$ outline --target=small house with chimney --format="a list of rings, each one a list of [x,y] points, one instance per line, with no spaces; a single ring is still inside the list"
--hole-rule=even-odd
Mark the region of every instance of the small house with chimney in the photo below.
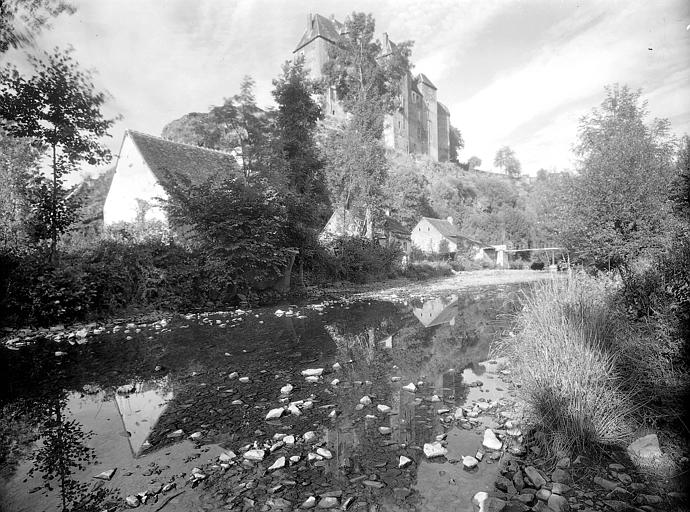
[[[240,173],[235,157],[230,154],[186,144],[177,143],[133,130],[126,130],[120,149],[114,175],[103,208],[103,223],[107,226],[122,222],[126,223],[159,221],[167,227],[168,219],[160,201],[168,200],[170,188],[183,183],[199,184],[215,177],[236,175]]]

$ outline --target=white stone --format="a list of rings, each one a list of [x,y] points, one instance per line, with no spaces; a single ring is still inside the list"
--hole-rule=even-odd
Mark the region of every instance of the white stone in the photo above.
[[[301,506],[301,508],[305,509],[309,509],[313,508],[316,504],[316,499],[314,496],[310,496],[305,500]]]
[[[489,498],[488,492],[477,492],[472,499],[472,503],[476,511],[482,512],[486,511],[485,503]]]
[[[102,480],[110,480],[114,474],[116,470],[117,469],[110,469],[99,473],[100,474],[94,476],[94,478]]]
[[[309,452],[307,456],[307,459],[309,462],[313,462],[315,460],[321,460],[324,458],[319,455],[315,453],[311,452]]]
[[[331,381],[331,385],[333,386],[337,386],[340,382],[340,380],[336,378]]]
[[[284,443],[288,446],[291,446],[295,444],[295,439],[294,435],[287,435],[282,439]]]
[[[231,402],[231,405],[243,405],[243,404],[242,400],[236,399]]]
[[[291,384],[287,384],[280,389],[281,394],[286,395],[290,394],[294,388],[293,387]]]
[[[219,455],[219,461],[222,462],[228,462],[236,458],[236,454],[233,451],[229,450],[225,452],[224,452]]]
[[[446,408],[442,408],[444,409],[439,409],[437,410],[437,414],[441,415],[450,412],[450,410]]]
[[[382,426],[378,428],[379,432],[383,435],[387,435],[391,434],[392,430],[390,427],[388,427]]]
[[[403,468],[409,465],[412,461],[410,458],[406,457],[401,455],[399,459],[399,463],[398,467],[401,468]]]
[[[129,394],[134,392],[135,390],[135,385],[133,384],[127,384],[125,385],[119,386],[116,390],[117,395],[118,394]]]
[[[268,469],[268,471],[273,471],[285,467],[286,463],[286,459],[284,456],[280,456]]]
[[[317,376],[309,376],[305,377],[305,379],[306,382],[315,383],[319,381],[319,377]]]
[[[249,378],[249,377],[244,376],[246,377],[241,377],[240,376],[239,381],[243,383],[248,383],[250,379]]]
[[[500,450],[502,446],[502,442],[499,440],[491,429],[485,429],[484,435],[482,444],[485,448],[493,450]]]
[[[233,372],[228,375],[229,380],[230,379],[233,379],[238,378],[239,375],[238,372]]]
[[[639,438],[634,441],[627,447],[627,451],[630,457],[634,462],[643,463],[658,459],[662,457],[662,453],[660,449],[658,438],[656,434],[650,434]]]
[[[295,405],[294,404],[290,404],[288,407],[288,411],[293,415],[298,416],[300,416],[302,413],[299,408]]]
[[[285,410],[282,408],[274,408],[276,409],[271,409],[267,414],[266,416],[266,420],[269,420],[281,417]]]
[[[292,456],[288,459],[294,464],[299,462],[301,458],[300,456],[294,455],[295,456]]]
[[[309,443],[315,440],[317,436],[315,432],[313,431],[308,431],[303,434],[303,438],[305,442]]]
[[[199,439],[204,435],[200,432],[193,432],[189,437],[190,439],[195,440]]]
[[[243,454],[243,457],[248,460],[253,461],[262,461],[265,455],[265,451],[264,450],[256,449],[251,449],[253,450],[249,450]]]
[[[413,383],[410,383],[402,387],[402,389],[411,392],[416,392],[417,388]]]
[[[335,409],[331,411],[328,416],[330,418],[335,418],[337,415],[337,413]]]
[[[337,362],[332,365],[332,369],[335,371],[337,371],[341,369],[341,365]]]
[[[359,402],[364,405],[367,406],[371,404],[372,402],[370,397],[368,396],[363,396],[360,400]]]
[[[327,459],[331,459],[332,458],[332,454],[328,449],[320,447],[316,451],[316,453],[322,457]]]
[[[380,404],[376,406],[378,407],[377,408],[380,412],[385,414],[390,412],[392,408],[386,405]]]
[[[302,371],[301,374],[306,377],[315,376],[321,376],[324,370],[323,368],[318,368],[316,369],[307,369]]]
[[[464,456],[462,457],[463,461],[463,466],[468,469],[471,469],[477,466],[479,462],[475,457],[469,456]]]
[[[424,453],[427,458],[432,458],[441,456],[445,456],[447,453],[447,449],[439,442],[435,442],[433,443],[425,443],[423,449]]]
[[[429,400],[432,402],[439,402],[442,400],[437,396],[439,395],[432,395],[431,399]]]
[[[140,502],[138,497],[134,495],[129,495],[131,496],[127,496],[125,500],[127,505],[130,507],[134,508],[139,506]]]

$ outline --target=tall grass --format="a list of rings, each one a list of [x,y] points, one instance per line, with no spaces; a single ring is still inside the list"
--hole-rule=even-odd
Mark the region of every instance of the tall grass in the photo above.
[[[532,292],[521,299],[523,309],[516,316],[516,335],[499,343],[495,350],[513,363],[531,423],[544,434],[545,448],[554,455],[557,451],[586,452],[600,445],[624,445],[630,438],[635,428],[636,409],[639,402],[640,388],[625,372],[627,364],[624,321],[614,303],[617,286],[612,280],[579,275],[574,277],[544,281],[534,286]]]

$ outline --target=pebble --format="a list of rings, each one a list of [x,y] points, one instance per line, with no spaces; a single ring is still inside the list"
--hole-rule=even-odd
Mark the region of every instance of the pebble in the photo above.
[[[380,404],[376,406],[378,407],[377,408],[380,412],[385,414],[390,412],[392,408],[386,405]]]
[[[310,496],[302,503],[301,508],[306,509],[310,509],[315,507],[316,503],[316,499],[314,496]]]
[[[265,419],[268,420],[279,418],[281,417],[285,410],[283,407],[279,408],[271,409],[267,414]]]
[[[476,467],[479,463],[479,462],[476,457],[468,456],[464,456],[462,457],[463,463],[463,467],[466,469],[472,469]]]
[[[425,443],[423,449],[424,453],[427,458],[432,458],[441,456],[445,456],[447,453],[447,449],[442,446],[440,442],[436,442],[432,443]]]
[[[316,433],[312,431],[308,431],[303,434],[303,440],[308,443],[310,443],[316,439]]]
[[[291,384],[287,384],[280,389],[280,393],[284,395],[287,395],[291,393],[294,388]]]
[[[339,504],[338,498],[334,497],[322,497],[318,504],[318,508],[322,509],[326,509],[333,508],[337,507]]]
[[[228,462],[236,458],[236,454],[233,451],[229,450],[225,452],[224,452],[219,455],[219,461],[222,462]]]
[[[525,474],[527,475],[534,485],[534,487],[538,489],[546,485],[546,481],[541,475],[535,467],[531,466],[526,466],[524,469]]]
[[[316,376],[317,377],[322,375],[324,370],[323,368],[318,368],[314,369],[308,369],[304,370],[301,372],[302,376],[307,377],[312,377]]]
[[[378,428],[379,432],[383,435],[387,435],[391,434],[392,430],[390,427],[388,427],[382,426]]]
[[[243,454],[243,456],[246,460],[257,461],[261,461],[263,460],[265,455],[265,451],[264,450],[256,449],[251,449],[253,450],[249,450]]]
[[[249,377],[244,376],[246,377],[241,377],[239,378],[239,382],[246,383],[248,383],[250,379],[249,378]]]
[[[105,480],[109,481],[115,473],[116,469],[109,469],[98,474],[93,477],[94,478],[102,480]]]
[[[403,468],[411,464],[412,460],[409,458],[402,455],[401,455],[399,459],[398,469],[399,468]]]
[[[499,440],[491,429],[485,429],[484,436],[482,444],[485,448],[493,450],[500,450],[502,446],[502,442]]]
[[[316,451],[317,454],[326,459],[330,459],[332,458],[332,454],[328,449],[320,447]]]
[[[359,400],[360,404],[367,406],[371,404],[372,402],[370,397],[368,396],[364,396]]]
[[[284,456],[280,456],[268,469],[268,471],[273,471],[279,469],[280,469],[286,466],[286,459]]]
[[[417,387],[412,383],[410,383],[402,387],[403,390],[411,392],[415,392],[417,391]]]

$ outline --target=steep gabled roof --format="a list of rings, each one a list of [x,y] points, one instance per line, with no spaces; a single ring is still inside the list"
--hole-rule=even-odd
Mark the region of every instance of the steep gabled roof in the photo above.
[[[168,190],[175,185],[177,179],[188,180],[193,184],[199,184],[215,176],[227,176],[236,175],[239,171],[236,160],[232,155],[218,151],[170,141],[154,136],[128,129],[125,135],[130,137],[148,166],[163,188]]]
[[[439,101],[437,101],[438,109],[438,110],[442,110],[447,116],[450,116],[450,113],[448,108],[443,104]]]
[[[334,19],[329,19],[319,14],[315,14],[311,19],[311,25],[306,29],[293,53],[295,53],[318,37],[322,37],[328,41],[335,44],[338,40],[344,29],[344,24]]]
[[[427,221],[441,234],[445,237],[451,239],[461,236],[459,230],[457,226],[445,220],[434,218],[424,217],[421,219]]]
[[[417,78],[418,80],[419,81],[430,87],[435,90],[437,90],[437,88],[424,73],[420,73]]]

